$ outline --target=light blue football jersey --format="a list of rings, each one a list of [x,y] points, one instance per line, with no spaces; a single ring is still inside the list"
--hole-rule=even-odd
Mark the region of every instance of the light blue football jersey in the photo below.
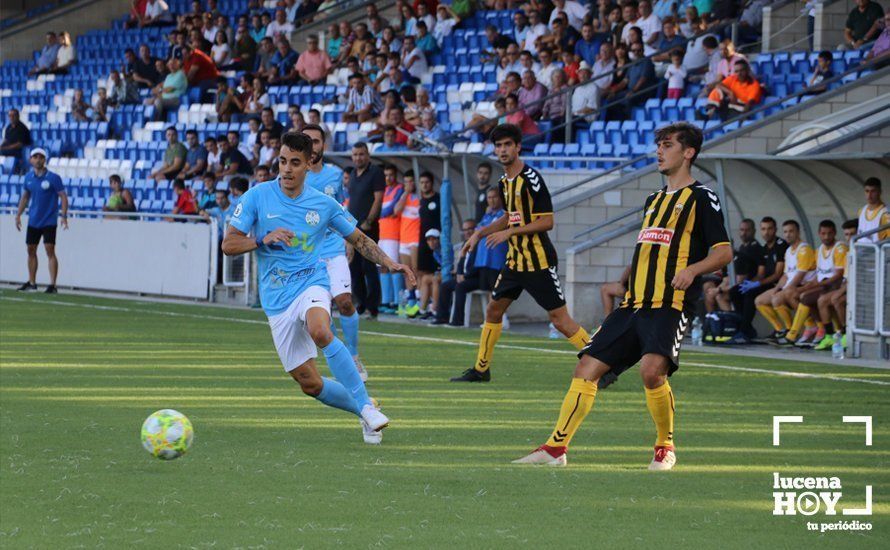
[[[271,246],[265,245],[257,250],[260,298],[265,312],[271,316],[285,312],[295,299],[311,286],[321,286],[329,289],[329,281],[326,268],[321,256],[322,245],[329,228],[342,239],[355,231],[356,223],[340,204],[330,197],[306,185],[300,195],[292,199],[283,194],[277,178],[257,185],[245,193],[236,207],[229,224],[243,233],[252,233],[259,238],[279,228],[285,228],[295,233],[289,247],[280,243]]]
[[[317,173],[311,171],[307,172],[305,181],[306,185],[333,198],[338,204],[342,204],[345,198],[343,184],[343,172],[341,168],[331,164],[324,163],[321,171]],[[322,246],[321,259],[328,259],[345,254],[345,244],[343,240],[335,231],[329,230]]]

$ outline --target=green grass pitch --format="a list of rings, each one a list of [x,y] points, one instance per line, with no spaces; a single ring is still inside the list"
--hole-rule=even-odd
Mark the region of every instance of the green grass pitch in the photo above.
[[[306,398],[281,368],[261,312],[68,296],[22,295],[7,291],[0,294],[0,546],[7,548],[247,547],[252,548],[392,547],[511,548],[523,547],[622,548],[664,546],[714,548],[887,548],[890,514],[890,371],[684,352],[682,369],[671,379],[677,400],[676,435],[679,465],[670,473],[647,472],[655,434],[636,369],[624,374],[617,385],[601,394],[570,449],[568,469],[514,466],[509,463],[546,440],[576,362],[565,343],[505,333],[494,359],[492,384],[459,386],[447,380],[472,363],[478,331],[451,330],[368,322],[362,325],[361,353],[371,375],[370,390],[393,421],[380,448],[363,445],[357,419]],[[838,476],[844,485],[841,507],[861,507],[866,484],[873,485],[873,516],[772,516],[773,471],[786,476]],[[153,459],[140,447],[139,430],[144,417],[159,408],[174,408],[188,415],[195,427],[195,442],[188,455],[171,463]],[[805,523],[856,520],[872,522],[872,532],[808,532]],[[780,448],[772,445],[772,415],[804,415],[805,423],[785,425]],[[865,447],[862,424],[842,424],[842,415],[872,415],[874,445]],[[719,368],[710,365],[810,373],[812,378]]]

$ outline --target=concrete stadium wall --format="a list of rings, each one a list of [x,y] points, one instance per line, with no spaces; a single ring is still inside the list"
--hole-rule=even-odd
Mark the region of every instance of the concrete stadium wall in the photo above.
[[[802,12],[803,4],[796,0],[765,7],[763,11],[762,36],[761,52],[810,49],[807,34],[808,15]],[[813,44],[814,51],[825,49],[833,50],[843,41],[846,18],[850,11],[857,5],[854,0],[836,0],[816,4],[814,21]]]
[[[174,223],[104,219],[71,218],[69,230],[58,229],[56,253],[60,263],[58,285],[64,287],[203,299],[209,298],[209,281],[216,278],[216,224]],[[24,227],[28,222],[24,216],[22,233],[16,230],[12,213],[0,214],[0,281],[18,283],[27,281],[27,252],[24,240]],[[49,284],[46,255],[42,245],[38,249],[38,285]]]

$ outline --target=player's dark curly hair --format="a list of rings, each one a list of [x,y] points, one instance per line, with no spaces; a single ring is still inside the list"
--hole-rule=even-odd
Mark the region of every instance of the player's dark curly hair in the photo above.
[[[690,164],[694,163],[702,148],[703,140],[703,134],[701,129],[693,125],[686,122],[676,122],[655,130],[655,142],[657,143],[669,138],[672,135],[677,135],[677,141],[684,147],[695,149],[695,154],[691,159]]]
[[[308,136],[302,133],[293,131],[287,131],[281,138],[282,145],[287,147],[292,150],[300,152],[308,159],[312,157],[312,141]]]
[[[517,144],[521,144],[522,138],[522,134],[521,130],[517,125],[511,124],[499,124],[490,133],[489,138],[492,143],[496,143],[504,139],[509,139]]]

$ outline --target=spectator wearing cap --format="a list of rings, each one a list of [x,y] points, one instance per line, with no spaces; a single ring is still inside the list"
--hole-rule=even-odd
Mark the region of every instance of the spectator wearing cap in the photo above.
[[[36,74],[41,74],[49,72],[53,69],[56,63],[58,51],[60,47],[56,34],[52,32],[48,32],[45,37],[46,43],[41,50],[34,67],[29,70],[29,76]]]
[[[17,289],[23,291],[37,291],[36,278],[38,265],[37,248],[41,238],[43,239],[49,267],[50,285],[46,288],[45,293],[57,293],[56,286],[58,271],[58,260],[55,253],[57,226],[60,218],[63,229],[68,230],[67,214],[68,210],[68,198],[59,175],[49,171],[46,167],[48,158],[47,152],[41,148],[34,148],[29,155],[32,168],[25,177],[24,187],[15,219],[16,230],[21,231],[21,215],[28,207],[28,220],[26,234],[29,280]]]
[[[302,80],[312,85],[321,84],[325,83],[327,76],[333,71],[333,65],[327,53],[319,48],[319,39],[317,35],[311,34],[306,38],[307,48],[299,57],[295,67],[298,77]]]
[[[424,241],[430,253],[430,262],[428,266],[429,271],[420,271],[418,286],[420,291],[419,312],[419,319],[424,320],[434,319],[437,315],[441,282],[441,266],[442,262],[441,241],[441,233],[439,229],[429,229],[424,234]]]
[[[591,122],[599,106],[600,87],[594,82],[587,82],[591,79],[592,73],[591,67],[586,62],[582,62],[579,68],[579,81],[584,84],[574,89],[572,93],[572,109],[573,115],[584,118]]]
[[[13,156],[18,157],[24,148],[32,143],[30,129],[20,120],[20,112],[14,108],[8,110],[8,122],[3,131],[3,138],[0,144],[0,154],[7,156]]]

